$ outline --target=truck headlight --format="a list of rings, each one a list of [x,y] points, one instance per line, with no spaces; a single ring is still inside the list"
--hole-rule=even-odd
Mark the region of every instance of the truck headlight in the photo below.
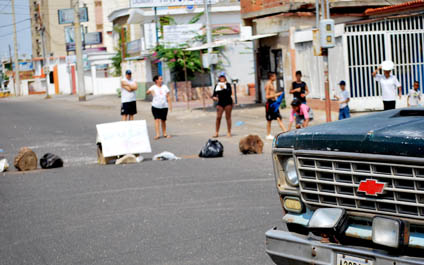
[[[298,186],[299,182],[299,180],[296,168],[295,162],[293,158],[290,158],[286,160],[284,166],[284,170],[287,183],[292,186]]]
[[[318,208],[314,213],[308,224],[309,228],[311,232],[318,236],[329,235],[338,235],[344,233],[348,223],[347,220],[348,218],[344,209],[336,208]]]
[[[402,245],[408,243],[409,239],[409,230],[408,225],[400,220],[393,219],[382,217],[376,217],[373,219],[372,230],[372,241],[377,244],[393,248],[397,248]]]

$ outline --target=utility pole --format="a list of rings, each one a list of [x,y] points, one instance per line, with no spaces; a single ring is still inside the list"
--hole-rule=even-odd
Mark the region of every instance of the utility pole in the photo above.
[[[49,92],[50,76],[49,59],[47,55],[46,49],[45,36],[45,27],[42,23],[40,26],[40,31],[42,42],[43,61],[44,63],[44,71],[46,78],[46,99],[50,98]]]
[[[10,63],[12,66],[13,60],[11,50],[11,46],[9,43],[8,47],[9,45],[9,53]]]
[[[325,98],[326,122],[330,122],[332,121],[331,116],[331,107],[330,94],[329,79],[329,75],[328,54],[328,48],[324,48],[323,52],[324,78]],[[323,0],[322,13],[322,18],[325,19],[329,19],[329,6],[328,0]]]
[[[209,7],[208,0],[203,0],[204,2],[204,10],[206,22],[205,21],[206,26],[207,40],[207,44],[210,46],[211,45],[212,41],[211,22],[210,20]],[[210,70],[210,75],[212,88],[216,87],[215,86],[214,68],[213,64],[210,64],[210,60],[213,49],[210,47],[209,46],[208,50],[208,59]]]
[[[15,78],[14,82],[15,90],[15,94],[16,96],[20,96],[21,95],[20,86],[20,76],[18,56],[18,50],[17,35],[16,28],[15,9],[15,0],[11,0],[12,10],[12,17],[14,45],[14,55],[15,73]]]
[[[45,32],[46,29],[43,23],[43,21],[41,15],[41,10],[40,3],[34,3],[34,10],[37,12],[34,15],[38,25],[41,37],[42,45],[43,61],[44,73],[46,77],[46,89],[45,87],[46,93],[46,97],[44,98],[49,99],[50,97],[49,92],[50,76],[49,61],[48,56],[46,51]]]
[[[157,8],[155,5],[154,10],[154,18],[155,24],[156,42],[156,47],[159,46],[159,28],[158,21]],[[158,75],[161,76],[162,74],[162,63],[160,60],[158,63]]]
[[[85,101],[86,99],[85,91],[84,68],[83,64],[82,43],[81,28],[80,19],[79,4],[79,0],[73,0],[74,16],[74,25],[75,41],[76,61],[78,81],[78,91],[79,101]]]
[[[326,121],[331,123],[331,105],[330,94],[329,73],[328,50],[335,46],[334,31],[334,22],[330,18],[330,13],[329,0],[316,0],[316,14],[317,28],[319,29],[321,50],[321,55],[323,56],[324,76],[325,101]],[[321,20],[319,19],[320,13],[319,4],[321,4]]]

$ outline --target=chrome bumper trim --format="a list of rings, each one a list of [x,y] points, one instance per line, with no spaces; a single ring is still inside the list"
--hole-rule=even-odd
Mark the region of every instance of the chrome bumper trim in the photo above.
[[[354,256],[369,258],[374,260],[374,265],[392,264],[401,265],[418,265],[424,263],[424,259],[421,259],[409,257],[394,257],[387,254],[385,251],[373,250],[366,248],[341,246],[339,245],[327,243],[322,243],[309,237],[298,235],[292,233],[274,229],[272,229],[266,232],[266,252],[276,264],[280,265],[303,264],[332,265],[336,263],[337,253],[341,253]]]

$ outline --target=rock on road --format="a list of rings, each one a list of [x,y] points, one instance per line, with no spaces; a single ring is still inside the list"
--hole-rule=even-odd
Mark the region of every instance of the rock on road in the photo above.
[[[0,146],[11,164],[20,147],[29,146],[40,156],[47,152],[55,153],[65,160],[65,168],[27,172],[12,171],[0,174],[0,264],[191,264],[238,264],[242,265],[273,264],[264,251],[264,231],[274,226],[281,226],[281,209],[274,185],[269,147],[266,154],[243,156],[237,151],[238,139],[222,139],[225,149],[224,158],[214,159],[200,159],[195,156],[208,138],[208,134],[202,129],[215,122],[197,111],[193,116],[199,116],[183,123],[179,118],[184,112],[171,114],[169,128],[174,137],[152,142],[153,154],[168,150],[186,158],[178,161],[147,161],[133,165],[113,165],[101,166],[96,164],[95,124],[116,121],[119,117],[119,106],[105,105],[96,106],[58,98],[46,100],[34,96],[27,99],[9,99],[0,101]],[[146,118],[149,125],[153,123],[147,105],[141,105],[138,118]],[[150,137],[154,133],[149,126]]]

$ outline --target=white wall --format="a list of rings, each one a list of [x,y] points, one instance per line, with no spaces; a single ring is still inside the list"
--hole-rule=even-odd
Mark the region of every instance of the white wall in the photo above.
[[[121,78],[117,77],[110,77],[104,78],[106,77],[102,77],[100,78],[96,78],[97,83],[96,84],[96,88],[93,92],[94,95],[113,95],[117,94],[117,89],[120,88],[120,84]]]
[[[313,98],[325,99],[324,80],[324,72],[323,57],[319,56],[314,56],[312,42],[308,41],[309,42],[296,43],[295,47],[296,49],[296,70],[302,71],[303,77],[302,79],[307,83],[310,91],[310,97]],[[336,38],[336,47],[329,49],[329,55],[328,59],[329,73],[330,95],[333,99],[334,91],[339,94],[340,90],[338,84],[342,80],[346,81],[345,70],[346,68],[343,54],[344,50],[341,36],[340,38]]]
[[[59,90],[60,94],[71,94],[72,91],[71,88],[70,72],[68,69],[68,65],[64,64],[59,64],[58,67],[59,86]]]
[[[254,63],[253,47],[252,42],[244,42],[242,43],[238,43],[234,45],[230,45],[226,46],[223,53],[225,55],[221,59],[223,66],[228,77],[232,79],[239,79],[239,85],[245,85],[255,82]]]

